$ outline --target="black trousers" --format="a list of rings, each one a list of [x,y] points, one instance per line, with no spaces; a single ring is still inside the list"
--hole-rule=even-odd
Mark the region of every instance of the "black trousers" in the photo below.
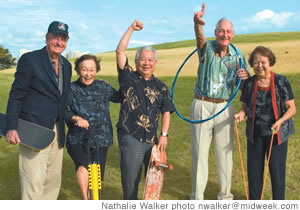
[[[271,136],[262,136],[254,138],[255,144],[248,140],[247,143],[247,162],[248,174],[249,196],[250,200],[260,200],[261,198],[263,184],[265,163],[265,161],[267,165],[267,161],[271,140]],[[287,141],[279,145],[278,144],[274,145],[276,142],[274,138],[269,165],[269,169],[268,174],[270,174],[271,179],[272,191],[272,196],[273,200],[285,200],[285,188],[286,166],[286,162],[288,145]]]
[[[137,200],[138,189],[141,177],[143,165],[144,165],[144,171],[146,175],[151,155],[152,148],[153,144],[138,141],[138,140],[133,137],[129,135],[123,135],[118,132],[118,137],[120,156],[121,179],[122,183],[123,193],[123,200]]]

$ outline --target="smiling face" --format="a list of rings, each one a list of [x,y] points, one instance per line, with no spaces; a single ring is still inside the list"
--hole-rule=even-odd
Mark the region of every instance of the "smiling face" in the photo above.
[[[50,33],[49,32],[46,36],[46,38],[47,50],[51,57],[53,56],[57,56],[61,54],[65,49],[67,45],[68,37],[67,37],[63,35],[57,35]]]
[[[90,59],[88,59],[81,62],[79,68],[79,74],[80,78],[79,78],[81,83],[87,86],[91,85],[94,81],[96,76],[97,70],[95,61]]]
[[[255,73],[255,75],[259,78],[266,78],[270,75],[271,69],[269,58],[258,53],[256,53],[253,58],[253,69]]]
[[[227,48],[227,46],[231,43],[233,36],[234,38],[234,33],[233,26],[231,22],[227,20],[224,20],[220,22],[215,30],[215,32],[216,40],[218,44],[221,49],[223,48]]]
[[[139,73],[147,80],[151,78],[156,66],[157,60],[156,62],[155,54],[153,51],[149,50],[142,50],[140,53],[139,57],[136,62],[136,68]]]

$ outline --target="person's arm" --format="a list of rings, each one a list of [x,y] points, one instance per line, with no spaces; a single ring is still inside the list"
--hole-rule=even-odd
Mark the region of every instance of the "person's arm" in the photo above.
[[[143,29],[143,23],[137,20],[135,20],[128,28],[122,37],[117,47],[116,52],[116,56],[117,64],[118,68],[123,70],[125,66],[126,62],[126,50],[131,36],[134,31],[139,31]]]
[[[203,2],[202,6],[202,10],[199,12],[195,12],[194,17],[194,26],[195,34],[196,38],[197,46],[200,50],[203,48],[206,43],[206,38],[203,31],[203,26],[205,25],[205,21],[201,18],[204,16],[205,10],[205,5]]]
[[[121,103],[121,97],[120,90],[116,91],[118,90],[115,90],[112,86],[112,94],[110,98],[110,102],[111,101],[115,103]]]
[[[72,90],[69,93],[67,101],[67,104],[65,113],[65,117],[64,118],[67,125],[68,123],[68,125],[72,123],[73,124],[76,126],[84,128],[87,130],[88,130],[89,125],[88,121],[83,119],[82,117],[78,116],[74,113],[72,103],[76,103],[72,100],[75,99],[74,96],[75,92],[74,94]]]
[[[168,134],[168,131],[170,123],[170,112],[163,112],[162,115],[161,132],[161,133]],[[160,151],[165,151],[167,144],[167,140],[168,136],[160,135],[159,139],[158,140],[158,147]]]
[[[292,117],[294,114],[295,116],[296,111],[296,107],[294,101],[295,100],[287,100],[289,101],[285,101],[285,105],[287,110],[282,117],[277,120],[272,126],[271,129],[273,130],[274,128],[276,133],[280,130],[280,126],[286,121]]]
[[[24,100],[28,93],[31,81],[32,73],[31,60],[30,62],[29,54],[24,54],[20,59],[18,63],[15,75],[15,79],[12,85],[9,96],[6,113],[6,128],[7,132],[5,138],[7,142],[14,145],[20,143],[20,139],[17,130],[18,118],[21,112]]]

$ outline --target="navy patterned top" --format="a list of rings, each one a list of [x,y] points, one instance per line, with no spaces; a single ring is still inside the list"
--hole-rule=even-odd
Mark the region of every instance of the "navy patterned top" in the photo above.
[[[119,120],[118,125],[117,123],[118,132],[122,132],[122,134],[129,134],[141,142],[153,143],[157,143],[157,131],[160,114],[164,112],[173,112],[174,108],[171,99],[168,88],[164,83],[153,76],[149,80],[145,80],[138,72],[133,70],[128,64],[128,59],[127,61],[124,70],[118,69],[118,76],[120,87],[121,106]]]
[[[271,129],[272,125],[275,121],[275,119],[272,102],[270,87],[266,88],[258,87],[257,95],[256,100],[256,112],[255,121],[254,136],[268,136],[272,135],[272,133]],[[249,116],[250,119],[253,116]]]
[[[115,102],[120,102],[119,92],[117,91],[111,86],[106,82],[102,80],[95,80],[91,85],[87,86],[81,83],[78,78],[78,80],[72,83],[70,93],[69,93],[66,111],[65,120],[68,126],[67,142],[67,146],[71,144],[81,144],[86,146],[89,139],[89,131],[84,128],[82,128],[75,126],[71,119],[73,115],[79,116],[89,122],[89,126],[94,128],[95,138],[97,142],[99,147],[110,147],[113,143],[113,133],[111,119],[110,120],[109,103],[110,101]],[[91,147],[94,148],[96,147],[95,143],[91,142]]]

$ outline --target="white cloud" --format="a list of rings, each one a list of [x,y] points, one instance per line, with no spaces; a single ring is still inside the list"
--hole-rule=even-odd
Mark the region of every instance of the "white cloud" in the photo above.
[[[151,19],[143,21],[144,25],[144,27],[146,27],[150,25],[158,26],[165,25],[169,24],[169,21],[166,19]]]
[[[270,20],[275,14],[274,12],[268,9],[266,9],[260,12],[257,12],[255,16],[254,15],[254,20],[258,22],[264,20]]]
[[[52,0],[45,0],[41,2],[40,0],[1,0],[0,3],[0,8],[10,9],[15,8],[29,7],[34,8],[41,8],[49,6],[54,5],[56,2]]]
[[[175,17],[177,18],[174,18],[175,25],[176,24],[185,24],[186,22],[187,21],[183,18]]]
[[[12,39],[13,37],[14,36],[10,33],[6,33],[5,36],[6,34],[6,39]]]
[[[156,34],[167,35],[175,34],[174,33],[174,31],[168,30],[158,30],[153,32]]]
[[[27,5],[32,5],[32,1],[31,3],[30,0],[2,0],[0,6],[0,8],[12,8],[17,7],[21,5],[25,6],[23,5],[25,5],[29,6]]]
[[[39,30],[35,30],[33,34],[34,36],[35,37],[39,39],[44,39],[46,34],[46,32],[44,31]]]
[[[128,43],[130,44],[141,45],[152,45],[155,43],[148,41],[142,41],[136,40],[132,40]]]
[[[257,12],[251,19],[250,17],[249,22],[253,22],[257,24],[270,24],[279,27],[284,26],[293,15],[293,13],[291,12],[286,12],[276,13],[271,10],[267,9],[264,10],[259,12]]]
[[[164,24],[168,24],[170,22],[167,20],[161,20],[161,23]]]
[[[80,25],[79,26],[80,30],[88,30],[89,27],[86,23],[82,22],[78,24]]]

